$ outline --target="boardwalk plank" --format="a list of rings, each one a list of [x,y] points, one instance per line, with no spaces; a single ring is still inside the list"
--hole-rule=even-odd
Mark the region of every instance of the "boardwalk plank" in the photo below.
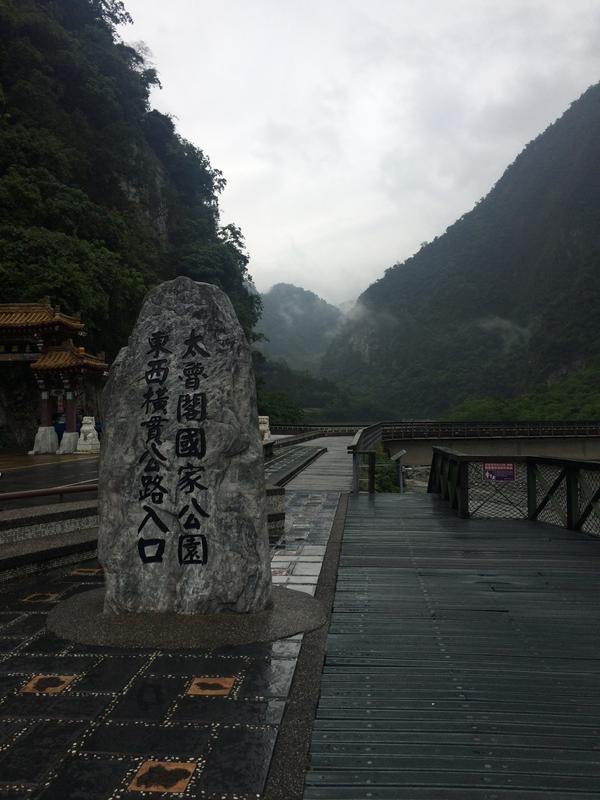
[[[460,520],[434,497],[407,494],[352,497],[346,522],[320,699],[311,747],[311,767],[306,778],[305,800],[403,800],[543,800],[587,800],[600,795],[600,591],[600,540],[546,525],[506,520]]]

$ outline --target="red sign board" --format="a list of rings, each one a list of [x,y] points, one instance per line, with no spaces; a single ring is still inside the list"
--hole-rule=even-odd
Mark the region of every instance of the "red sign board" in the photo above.
[[[485,479],[496,481],[515,481],[515,463],[483,463],[483,475]]]

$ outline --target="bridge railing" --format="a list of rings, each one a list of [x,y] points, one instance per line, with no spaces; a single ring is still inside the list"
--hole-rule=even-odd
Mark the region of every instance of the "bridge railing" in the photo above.
[[[428,492],[439,494],[463,518],[521,518],[600,535],[600,462],[542,457],[493,456],[464,454],[447,448],[434,447],[428,487]]]
[[[344,423],[334,424],[327,423],[323,424],[297,425],[270,425],[271,433],[278,435],[299,435],[310,432],[318,432],[322,436],[354,436],[357,430],[365,426],[364,424]]]
[[[482,422],[476,421],[444,422],[424,420],[414,420],[412,421],[383,422],[383,440],[421,439],[500,438],[582,437],[600,437],[600,421],[566,421]]]
[[[263,453],[265,461],[274,457],[275,451],[292,446],[304,443],[313,439],[319,438],[323,435],[321,431],[309,431],[300,434],[287,436],[282,439],[273,439],[263,442]]]
[[[347,448],[347,452],[353,456],[353,472],[352,489],[353,493],[359,493],[361,471],[366,465],[368,473],[367,485],[369,494],[375,493],[376,452],[378,444],[382,441],[383,429],[383,423],[377,423],[357,430],[351,443]]]
[[[429,420],[399,420],[373,423],[331,423],[307,425],[287,425],[271,426],[271,431],[276,434],[291,435],[305,433],[318,430],[324,435],[354,435],[363,431],[381,427],[383,441],[410,439],[517,438],[572,437],[600,437],[600,421],[534,421],[512,422],[461,421],[457,422]]]

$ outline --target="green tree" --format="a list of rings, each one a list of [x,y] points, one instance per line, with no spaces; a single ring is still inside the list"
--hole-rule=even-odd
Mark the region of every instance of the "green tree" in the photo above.
[[[29,302],[47,294],[68,313],[82,312],[94,346],[113,355],[126,341],[146,290],[159,281],[182,275],[217,284],[229,294],[248,337],[260,314],[260,299],[248,290],[248,260],[240,230],[221,223],[218,198],[226,182],[202,151],[179,135],[171,118],[150,108],[149,92],[158,82],[157,72],[145,62],[144,54],[120,41],[115,27],[131,20],[120,0],[1,0],[0,7],[0,274],[3,302]]]

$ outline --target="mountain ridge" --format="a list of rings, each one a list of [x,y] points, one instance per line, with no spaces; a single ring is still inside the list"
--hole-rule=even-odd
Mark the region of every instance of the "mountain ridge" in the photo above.
[[[346,321],[324,356],[320,373],[348,388],[360,386],[374,413],[386,411],[395,417],[437,414],[475,396],[513,397],[528,391],[576,361],[584,361],[598,353],[596,312],[600,311],[600,292],[596,286],[600,255],[600,111],[600,83],[589,88],[556,122],[528,144],[483,199],[445,231],[404,262],[391,267],[359,297],[358,312]]]
[[[281,282],[272,286],[270,290],[261,296],[262,302],[262,316],[256,329],[266,337],[266,341],[259,343],[259,348],[269,359],[284,360],[293,369],[317,371],[328,342],[332,339],[343,318],[342,311],[326,301],[313,292],[290,283]]]

